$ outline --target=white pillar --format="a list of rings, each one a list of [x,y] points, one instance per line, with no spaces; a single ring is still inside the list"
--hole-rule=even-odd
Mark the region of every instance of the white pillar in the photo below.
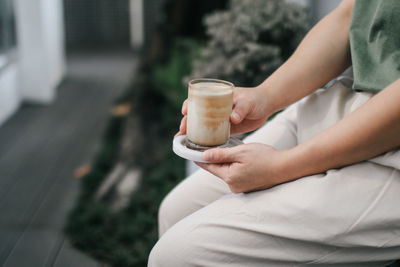
[[[47,103],[52,101],[55,97],[56,93],[56,89],[64,74],[65,70],[64,41],[64,33],[62,4],[62,0],[15,0],[15,6],[17,30],[18,54],[18,61],[20,69],[20,93],[23,99],[41,103]]]
[[[0,125],[18,109],[20,103],[20,99],[19,95],[17,82],[18,80],[18,70],[16,62],[12,61],[11,63],[6,65],[7,66],[0,67]]]
[[[133,48],[141,48],[144,42],[144,17],[143,0],[130,0],[130,26],[131,40],[131,44]]]

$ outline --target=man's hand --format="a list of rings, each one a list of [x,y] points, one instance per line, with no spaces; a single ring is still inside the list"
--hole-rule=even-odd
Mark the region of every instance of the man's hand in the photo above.
[[[285,179],[284,170],[286,151],[281,151],[267,145],[255,143],[237,146],[232,148],[223,148],[209,149],[203,153],[203,159],[211,163],[202,163],[196,162],[199,166],[217,176],[227,183],[233,193],[239,193],[266,189],[271,187],[289,181]]]

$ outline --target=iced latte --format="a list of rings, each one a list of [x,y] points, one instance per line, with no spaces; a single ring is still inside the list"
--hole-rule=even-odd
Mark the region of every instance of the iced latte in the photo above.
[[[230,115],[232,111],[233,99],[233,84],[225,81],[213,79],[196,79],[189,82],[188,95],[187,134],[188,146],[193,148],[202,147],[211,147],[224,144],[228,141],[230,134]]]

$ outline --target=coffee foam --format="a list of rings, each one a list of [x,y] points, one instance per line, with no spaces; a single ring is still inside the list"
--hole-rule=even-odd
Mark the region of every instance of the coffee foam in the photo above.
[[[232,86],[226,84],[214,82],[198,82],[200,83],[195,83],[190,85],[189,89],[191,89],[192,93],[196,95],[205,95],[214,96],[231,94],[233,90]]]

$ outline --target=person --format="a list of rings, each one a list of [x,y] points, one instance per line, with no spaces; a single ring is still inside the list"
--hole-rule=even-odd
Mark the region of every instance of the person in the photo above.
[[[179,184],[164,200],[159,211],[160,239],[149,255],[149,266],[302,266],[306,265],[327,266],[385,266],[400,257],[400,198],[400,2],[396,0],[343,0],[340,5],[312,28],[289,59],[260,85],[253,88],[236,88],[234,94],[234,106],[231,118],[231,134],[243,133],[259,129],[244,140],[246,144],[230,148],[208,149],[202,156],[210,164],[196,163],[203,168]],[[349,79],[338,78],[325,89],[319,89],[352,65],[355,80],[349,85]],[[187,106],[185,102],[182,109],[184,117],[178,134],[185,134]],[[268,117],[281,109],[285,110],[264,125]]]

